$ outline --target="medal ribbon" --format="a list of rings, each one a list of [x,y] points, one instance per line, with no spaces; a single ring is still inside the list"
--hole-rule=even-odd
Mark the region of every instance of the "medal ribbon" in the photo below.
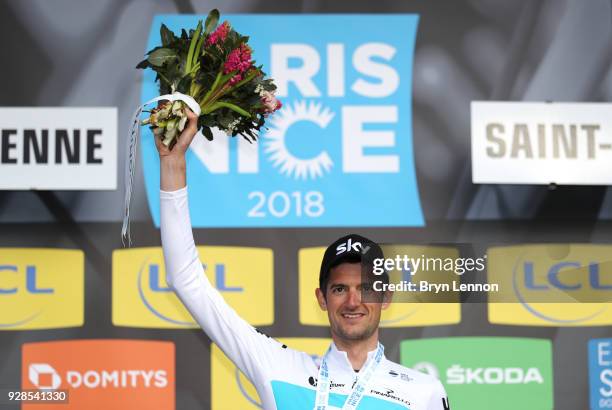
[[[384,352],[384,347],[378,342],[377,350],[373,358],[367,362],[365,367],[360,372],[358,378],[341,410],[352,410],[356,408],[361,400],[375,371],[382,360]],[[314,410],[327,410],[329,397],[329,384],[330,386],[329,370],[327,360],[331,350],[331,345],[327,351],[321,363],[318,376],[316,397]]]
[[[201,111],[199,104],[191,96],[177,92],[163,95],[152,99],[140,105],[133,115],[130,124],[130,129],[127,141],[128,156],[127,157],[125,171],[125,192],[124,215],[121,234],[122,238],[122,242],[125,246],[126,239],[129,247],[131,245],[130,224],[129,218],[130,216],[130,206],[133,189],[133,182],[136,165],[136,159],[138,142],[140,138],[140,116],[145,106],[152,103],[162,100],[175,101],[179,100],[184,102],[198,117]]]

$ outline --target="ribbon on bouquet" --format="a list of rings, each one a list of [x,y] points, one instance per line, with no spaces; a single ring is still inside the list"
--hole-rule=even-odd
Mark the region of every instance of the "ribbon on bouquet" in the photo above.
[[[131,245],[130,222],[130,207],[133,188],[133,183],[136,166],[136,159],[138,143],[140,136],[140,116],[146,105],[159,101],[166,100],[173,102],[179,100],[184,102],[195,114],[199,116],[201,112],[200,106],[191,96],[177,92],[163,95],[154,98],[140,105],[133,115],[130,124],[129,134],[127,140],[127,145],[128,153],[125,170],[125,193],[124,214],[121,234],[124,247],[126,239],[129,247]]]

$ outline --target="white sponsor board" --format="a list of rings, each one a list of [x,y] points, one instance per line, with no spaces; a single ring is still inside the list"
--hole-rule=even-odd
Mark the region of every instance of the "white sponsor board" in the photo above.
[[[612,185],[612,103],[543,103],[521,102],[471,102],[472,144],[472,175],[474,183],[543,184],[586,185]]]
[[[49,107],[14,107],[0,109],[0,190],[15,190],[42,189],[49,190],[113,190],[117,188],[117,108],[113,107],[79,108]]]

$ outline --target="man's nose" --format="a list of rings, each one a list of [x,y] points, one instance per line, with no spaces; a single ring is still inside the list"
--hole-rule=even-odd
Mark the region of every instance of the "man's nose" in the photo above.
[[[347,302],[346,301],[347,306],[352,307],[358,307],[361,303],[361,293],[359,290],[355,289],[351,289],[349,292]]]

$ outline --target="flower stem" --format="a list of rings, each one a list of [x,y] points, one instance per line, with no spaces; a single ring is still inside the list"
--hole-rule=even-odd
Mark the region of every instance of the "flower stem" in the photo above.
[[[202,101],[201,106],[202,107],[206,105],[209,97],[213,92],[218,84],[220,80],[222,75],[222,71],[218,71],[220,72],[218,73],[213,84],[209,90],[205,95]]]
[[[157,72],[157,73],[160,77],[162,79],[171,87],[172,87],[172,83],[160,72]]]
[[[234,104],[226,102],[221,101],[217,101],[209,107],[208,106],[208,110],[203,111],[207,114],[217,109],[222,107],[227,108],[236,112],[245,117],[250,118],[251,114],[238,106]]]

